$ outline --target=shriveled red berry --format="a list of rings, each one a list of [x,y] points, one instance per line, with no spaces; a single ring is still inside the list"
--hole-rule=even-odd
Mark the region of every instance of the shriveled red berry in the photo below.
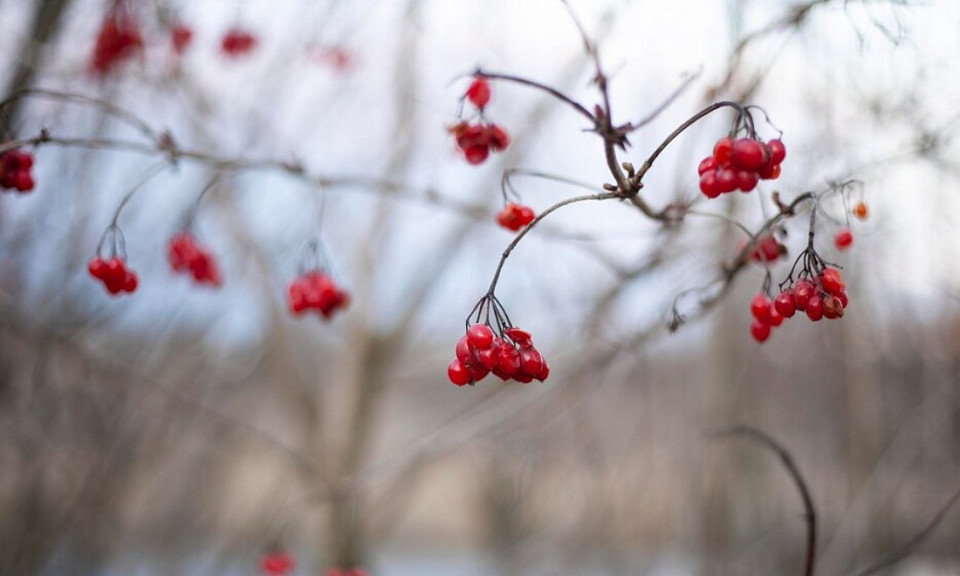
[[[499,370],[509,378],[521,370],[521,355],[519,350],[512,344],[505,342],[500,348],[498,366]]]
[[[467,89],[466,94],[467,99],[478,109],[483,110],[491,98],[491,88],[487,79],[482,77],[476,77]]]
[[[830,294],[837,294],[845,290],[845,284],[842,278],[841,272],[837,268],[827,267],[822,271],[820,278],[821,285],[824,291]]]
[[[750,325],[751,334],[756,341],[760,343],[764,342],[769,338],[771,331],[771,325],[756,319],[754,319]]]
[[[468,328],[467,333],[468,342],[473,349],[478,350],[484,350],[489,348],[493,344],[494,336],[492,329],[487,324],[473,324]]]
[[[849,299],[846,291],[842,291],[834,295],[840,303],[843,308],[847,307],[849,303]]]
[[[495,151],[500,152],[506,149],[510,143],[510,137],[504,129],[495,124],[490,124],[487,128],[487,137],[489,142],[489,146]]]
[[[790,318],[794,316],[797,308],[792,292],[788,290],[780,293],[774,300],[774,306],[779,315],[785,318]]]
[[[839,250],[845,250],[851,246],[853,242],[853,234],[849,228],[845,228],[837,232],[834,239],[835,246]]]
[[[844,313],[844,307],[838,298],[832,295],[828,294],[822,297],[823,303],[823,314],[826,319],[834,319],[841,318]]]
[[[824,307],[823,300],[820,295],[814,295],[808,301],[805,308],[805,312],[808,318],[812,321],[819,321],[823,317],[824,311]]]
[[[532,344],[532,337],[530,333],[517,327],[510,327],[503,331],[503,334],[511,339],[515,343],[520,346],[527,346]]]
[[[751,300],[751,313],[756,319],[764,323],[769,323],[771,306],[771,301],[765,294],[759,293]]]

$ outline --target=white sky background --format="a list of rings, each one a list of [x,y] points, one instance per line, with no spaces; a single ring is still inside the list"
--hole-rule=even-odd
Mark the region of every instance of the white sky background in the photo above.
[[[124,76],[100,87],[82,75],[101,13],[100,2],[79,0],[45,86],[112,97],[158,127],[169,126],[184,147],[205,147],[189,126],[191,114],[213,135],[218,153],[256,158],[300,158],[311,171],[332,175],[381,175],[399,136],[390,132],[395,123],[396,57],[404,2],[349,1],[329,10],[328,2],[282,0],[180,2],[182,18],[196,28],[196,40],[183,62],[187,74],[212,105],[209,111],[186,110],[177,91],[156,84],[166,57],[165,39],[154,29],[147,59],[124,68]],[[196,164],[156,179],[140,193],[120,221],[127,236],[131,264],[142,276],[137,295],[113,301],[85,274],[85,265],[118,200],[152,161],[116,153],[97,153],[105,170],[90,178],[75,150],[63,178],[44,167],[44,157],[62,158],[62,152],[47,147],[38,153],[38,189],[31,197],[0,197],[4,238],[21,226],[37,226],[23,254],[33,259],[24,279],[24,300],[46,322],[78,307],[114,319],[121,328],[154,330],[158,323],[198,327],[213,324],[212,339],[226,345],[254,340],[264,317],[263,294],[239,278],[248,255],[225,235],[222,216],[208,204],[199,217],[200,235],[221,257],[227,284],[220,293],[193,287],[168,273],[164,246],[182,212],[203,185]],[[784,131],[789,155],[778,187],[787,193],[820,186],[863,162],[907,149],[909,133],[902,122],[871,118],[855,95],[883,94],[879,101],[894,108],[908,102],[934,129],[960,105],[960,5],[946,1],[896,11],[907,40],[895,47],[873,22],[897,29],[888,7],[836,6],[818,9],[803,33],[789,40],[782,33],[760,43],[745,54],[748,68],[781,51],[756,100]],[[499,208],[502,155],[478,168],[459,159],[444,128],[453,121],[465,81],[453,80],[478,65],[555,84],[581,49],[575,28],[557,1],[424,1],[417,50],[413,161],[407,173],[392,176],[464,201],[483,199],[492,210]],[[635,136],[626,158],[638,164],[672,128],[702,106],[702,89],[722,75],[730,47],[729,3],[698,1],[573,2],[588,30],[598,29],[598,17],[613,6],[618,16],[601,42],[617,122],[640,118],[665,98],[689,72],[701,69],[703,75],[667,112]],[[957,289],[956,181],[915,165],[862,173],[873,217],[855,228],[855,251],[838,259],[889,296],[904,296],[918,314],[936,314],[945,288]],[[614,277],[575,246],[541,237],[534,231],[507,262],[499,293],[516,321],[540,334],[566,333],[582,322],[582,304]],[[299,247],[315,230],[319,193],[281,175],[239,175],[236,203],[253,238],[273,260],[271,297],[280,302],[295,270]],[[585,123],[571,111],[557,107],[542,131],[525,134],[521,119],[546,96],[524,88],[499,84],[487,113],[533,151],[523,166],[600,184],[608,180],[599,138],[582,132]],[[438,248],[433,241],[459,217],[427,204],[396,202],[394,225],[400,230],[378,262],[373,299],[356,302],[352,311],[377,324],[403,312],[402,290],[423,267],[414,257]],[[471,240],[431,301],[423,325],[456,334],[467,312],[486,287],[509,235],[490,221]],[[597,245],[627,264],[642,254],[656,228],[627,208],[607,203],[569,207],[550,220],[551,228],[609,239]],[[340,189],[327,191],[323,237],[341,280],[349,287],[356,281],[355,256],[378,199],[365,191]],[[655,207],[668,200],[676,184],[697,196],[695,166],[728,127],[729,116],[718,114],[677,141],[648,176],[644,193]],[[642,304],[625,308],[620,328],[659,320],[675,292],[705,280],[704,268],[690,264],[643,286]],[[96,122],[91,112],[44,105],[24,128],[29,132],[45,124],[61,134],[85,134]],[[227,62],[217,51],[221,33],[236,21],[257,32],[262,45],[248,61]],[[21,14],[30,2],[0,0],[0,58],[10,58],[26,29]],[[304,51],[312,42],[342,44],[357,58],[357,68],[341,76],[308,61]],[[524,200],[539,210],[581,190],[517,179]],[[684,249],[710,267],[713,221],[696,221],[684,239]],[[769,21],[786,2],[745,2],[743,30],[750,31]],[[65,221],[87,220],[89,246],[68,247],[61,242]],[[591,107],[597,98],[584,75],[569,94]],[[750,196],[745,224],[757,225],[757,198]],[[739,283],[760,286],[760,273],[746,273]],[[797,253],[803,230],[792,236],[791,252]],[[721,211],[720,204],[700,203],[700,209]],[[829,245],[833,229],[825,228],[822,238]],[[747,302],[729,301],[745,311]]]

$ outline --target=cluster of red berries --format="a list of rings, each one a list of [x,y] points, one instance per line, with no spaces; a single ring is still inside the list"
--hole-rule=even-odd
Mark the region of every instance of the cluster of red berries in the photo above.
[[[458,147],[463,154],[468,163],[475,165],[483,163],[488,157],[491,150],[498,152],[505,150],[510,145],[510,138],[506,131],[494,123],[488,123],[483,120],[483,112],[491,97],[492,93],[490,85],[486,78],[476,76],[463,97],[476,107],[481,117],[481,121],[473,124],[462,121],[450,127],[449,132],[454,135]]]
[[[735,140],[729,137],[719,139],[714,148],[713,155],[703,159],[698,166],[698,172],[700,176],[700,191],[709,198],[715,198],[724,193],[732,192],[738,189],[744,192],[753,191],[760,179],[767,180],[779,178],[781,164],[785,157],[786,151],[782,141],[778,139],[771,140],[765,143],[753,138],[740,138]]]
[[[289,287],[289,304],[291,312],[297,316],[303,315],[306,311],[312,309],[318,312],[323,318],[328,319],[338,310],[347,307],[350,302],[350,295],[336,285],[330,277],[321,271],[317,270],[305,274],[293,281]]]
[[[530,207],[510,202],[497,214],[497,221],[500,226],[512,231],[518,231],[532,222],[535,218],[535,213]]]
[[[239,27],[235,27],[228,30],[223,37],[221,41],[221,50],[224,55],[234,58],[248,54],[256,47],[257,39],[252,33]]]
[[[168,247],[168,256],[171,267],[175,272],[192,274],[195,281],[201,284],[205,283],[218,287],[222,281],[220,271],[213,256],[199,245],[193,236],[186,232],[180,232],[170,240]]]
[[[818,321],[823,318],[832,319],[841,318],[849,302],[844,281],[839,270],[831,267],[825,267],[819,275],[803,277],[784,290],[772,301],[763,293],[758,294],[751,302],[751,311],[754,318],[751,328],[752,337],[759,342],[764,342],[770,336],[771,328],[780,325],[784,319],[793,317],[797,311],[803,311],[811,321]]]
[[[324,576],[367,576],[368,573],[364,568],[355,567],[351,569],[332,568],[325,571]]]
[[[121,3],[117,2],[107,15],[99,31],[90,63],[90,68],[92,72],[103,75],[107,74],[123,61],[143,50],[144,42],[138,22],[124,7]]]
[[[284,550],[274,550],[263,555],[260,561],[260,566],[263,574],[270,576],[286,576],[295,569],[295,562],[292,556]]]
[[[448,366],[448,377],[456,386],[472,385],[486,377],[491,372],[505,381],[510,379],[527,384],[534,379],[543,381],[548,377],[550,370],[547,362],[533,344],[530,333],[515,327],[506,328],[500,337],[496,336],[488,324],[472,324],[456,346],[456,356]]]
[[[138,286],[138,277],[136,273],[126,267],[126,263],[122,258],[115,256],[108,261],[96,255],[88,264],[88,270],[91,276],[102,281],[109,294],[116,295],[134,292]]]
[[[34,161],[32,154],[18,149],[14,149],[0,154],[0,189],[14,189],[22,193],[26,193],[32,190],[35,184],[31,171]]]

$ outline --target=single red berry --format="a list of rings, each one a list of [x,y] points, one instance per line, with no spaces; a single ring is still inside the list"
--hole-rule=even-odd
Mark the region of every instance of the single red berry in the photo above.
[[[758,178],[755,172],[745,170],[741,170],[736,173],[737,179],[737,187],[744,192],[749,192],[755,189],[758,183]]]
[[[824,305],[823,300],[820,295],[814,294],[809,300],[806,305],[805,312],[808,318],[812,321],[819,321],[823,317],[824,311]]]
[[[715,145],[713,155],[719,167],[725,167],[730,165],[732,159],[733,145],[733,139],[726,137],[719,140]]]
[[[521,383],[530,383],[534,379],[533,375],[521,370],[516,373],[513,377],[514,380]]]
[[[473,381],[478,382],[485,378],[489,374],[490,370],[483,365],[479,360],[474,360],[470,362],[463,363],[464,367],[469,373]]]
[[[482,164],[487,158],[489,154],[489,147],[485,145],[472,145],[464,149],[464,156],[468,163],[474,165]]]
[[[504,342],[499,351],[498,367],[501,372],[509,378],[521,370],[521,355],[519,350],[512,344]]]
[[[698,166],[698,174],[702,176],[704,173],[714,171],[717,169],[718,165],[716,159],[712,156],[708,156],[701,161]]]
[[[257,43],[257,39],[253,34],[246,30],[236,27],[228,30],[224,35],[221,42],[221,52],[225,55],[231,57],[236,57],[248,54],[254,49]]]
[[[784,320],[784,316],[780,315],[775,306],[771,302],[770,313],[768,323],[771,327],[778,327],[782,324]]]
[[[489,348],[493,344],[494,336],[492,329],[487,324],[472,324],[467,331],[467,336],[470,346],[475,350],[484,350]]]
[[[797,308],[792,292],[788,290],[778,294],[774,301],[775,308],[779,315],[785,318],[790,318],[794,316]]]
[[[462,386],[467,384],[472,380],[469,371],[465,368],[459,359],[455,358],[450,363],[448,367],[448,377],[450,381],[458,386]]]
[[[768,324],[754,318],[750,326],[751,334],[756,341],[760,343],[764,342],[769,338],[771,331],[771,326]]]
[[[716,175],[717,185],[721,192],[722,193],[727,193],[732,192],[737,189],[738,185],[737,173],[733,169],[727,168],[724,168],[717,170]]]
[[[541,369],[539,373],[533,376],[534,378],[542,382],[546,380],[549,376],[550,370],[549,366],[545,358],[541,358],[542,362]]]
[[[764,293],[759,293],[751,300],[751,313],[756,319],[764,323],[769,323],[771,306],[771,301]]]
[[[769,154],[760,142],[754,139],[742,138],[733,142],[731,153],[731,161],[734,167],[751,171],[755,171],[762,167],[769,158]]]
[[[760,170],[758,174],[760,179],[767,180],[771,180],[776,179],[780,176],[781,169],[779,164],[773,164],[771,163]]]
[[[193,38],[193,33],[192,29],[183,24],[175,24],[170,30],[171,40],[174,52],[178,55],[183,55],[191,43]]]
[[[523,348],[520,352],[521,362],[521,371],[534,377],[539,374],[542,368],[543,359],[542,356],[536,348],[532,346]]]
[[[828,294],[823,296],[823,314],[826,319],[837,319],[842,317],[844,313],[844,307],[839,299],[832,295]]]
[[[464,335],[458,341],[455,348],[456,357],[465,365],[476,361],[476,357],[474,355],[474,350],[470,344],[468,336]]]
[[[487,128],[487,139],[488,137],[490,147],[495,151],[500,152],[506,149],[510,143],[510,137],[504,129],[495,124],[490,124]]]
[[[485,349],[476,350],[475,355],[480,363],[489,370],[493,371],[499,365],[500,353],[500,348],[502,344],[502,340],[499,338],[495,338],[492,343],[491,346]]]
[[[846,291],[842,291],[834,295],[840,303],[843,308],[847,307],[849,303],[849,299]]]
[[[770,153],[770,163],[777,165],[781,164],[785,158],[786,152],[784,145],[780,139],[774,139],[767,142],[766,146]]]
[[[293,559],[287,552],[281,550],[268,553],[263,556],[260,563],[261,568],[266,575],[273,576],[285,576],[294,569],[295,563]]]
[[[476,77],[468,88],[466,94],[467,99],[475,106],[482,111],[491,98],[491,89],[488,80],[482,77]]]
[[[518,210],[518,218],[521,226],[527,226],[534,220],[536,216],[534,211],[530,207],[526,206],[520,206]]]
[[[804,311],[812,297],[816,294],[816,289],[812,282],[808,280],[799,280],[794,284],[792,291],[794,298],[796,309],[800,311]]]
[[[820,277],[821,286],[825,292],[835,295],[845,290],[845,284],[842,278],[841,272],[835,268],[828,267],[823,270]]]
[[[530,333],[517,327],[511,327],[503,331],[503,334],[511,339],[516,344],[523,347],[532,345],[532,337]]]
[[[138,286],[138,278],[137,274],[131,271],[127,271],[124,277],[122,286],[124,291],[130,293],[134,292]]]
[[[851,246],[853,242],[853,234],[849,228],[845,228],[836,233],[834,241],[837,250],[845,250]]]
[[[707,197],[712,199],[718,197],[722,192],[719,184],[717,180],[717,171],[706,171],[701,176],[699,186],[702,193]]]
[[[88,264],[88,271],[91,276],[98,279],[103,279],[106,272],[107,264],[103,259],[98,256],[90,260]]]

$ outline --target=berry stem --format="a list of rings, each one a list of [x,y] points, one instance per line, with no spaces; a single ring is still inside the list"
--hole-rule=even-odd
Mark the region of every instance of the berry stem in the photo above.
[[[566,199],[559,202],[551,206],[535,217],[507,246],[503,252],[496,268],[495,273],[487,293],[488,296],[493,296],[504,265],[510,254],[520,241],[542,220],[547,216],[560,208],[576,203],[587,201],[596,201],[620,198],[619,194],[610,192],[597,194],[579,196]]]
[[[481,77],[493,80],[501,80],[515,83],[537,89],[547,93],[572,107],[579,113],[587,118],[596,126],[598,120],[582,105],[564,94],[557,89],[535,81],[514,75],[499,73],[488,72],[481,69],[477,68],[473,74],[474,76]]]
[[[166,166],[166,161],[163,161],[146,170],[143,175],[136,185],[122,198],[116,209],[110,224],[110,227],[116,228],[118,224],[118,220],[121,212],[138,190],[139,190],[153,178],[159,174]]]

